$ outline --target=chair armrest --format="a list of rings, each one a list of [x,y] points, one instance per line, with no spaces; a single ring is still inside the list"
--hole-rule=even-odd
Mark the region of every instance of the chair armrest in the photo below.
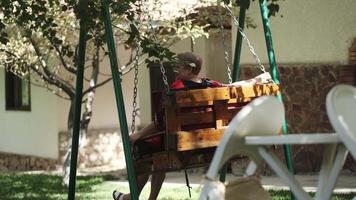
[[[303,133],[305,134],[292,134],[277,136],[249,136],[245,137],[245,143],[249,145],[273,145],[292,144],[319,144],[336,143],[340,143],[341,141],[339,137],[334,133],[313,133],[307,134]]]

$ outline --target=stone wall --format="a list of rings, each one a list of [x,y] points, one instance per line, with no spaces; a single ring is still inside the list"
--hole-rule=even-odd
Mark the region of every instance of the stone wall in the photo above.
[[[118,129],[102,129],[100,130],[89,130],[86,137],[83,142],[80,146],[78,160],[79,158],[79,168],[85,168],[92,167],[105,166],[115,168],[125,168],[125,163],[123,150],[121,136]],[[66,149],[68,145],[67,138],[68,134],[65,132],[60,132],[59,135],[59,163],[62,164],[65,158]]]
[[[125,163],[121,137],[118,129],[103,129],[99,130],[89,130],[87,136],[83,141],[84,141],[79,150],[79,157],[78,155],[79,163],[78,168],[103,167],[103,166],[110,169],[121,169],[125,168]],[[59,132],[59,159],[49,159],[30,156],[18,155],[14,154],[0,153],[0,171],[14,171],[37,170],[52,170],[57,168],[61,168],[62,164],[64,163],[66,150],[68,144],[67,139],[68,134],[65,132]]]
[[[356,65],[342,65],[320,64],[289,64],[289,65],[279,65],[279,75],[281,90],[286,112],[286,120],[288,133],[326,133],[334,132],[329,121],[327,116],[325,103],[327,94],[333,86],[339,83],[355,84],[355,79]],[[292,146],[294,166],[297,172],[311,172],[319,170],[322,157],[323,147],[320,145],[308,145],[306,146]],[[258,67],[242,66],[241,71],[241,79],[250,78],[260,73]],[[354,171],[356,170],[356,164],[350,156],[347,161],[345,167]],[[276,146],[277,153],[283,158],[283,151],[281,146]]]
[[[0,171],[14,171],[35,170],[48,170],[55,169],[57,162],[57,160],[53,159],[40,158],[38,157],[21,155],[2,153],[0,153]]]

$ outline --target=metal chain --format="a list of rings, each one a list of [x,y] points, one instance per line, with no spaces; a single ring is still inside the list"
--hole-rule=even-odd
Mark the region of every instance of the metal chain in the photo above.
[[[160,61],[160,68],[162,76],[162,79],[164,83],[165,89],[167,93],[167,95],[170,91],[170,89],[167,76],[166,77],[166,72],[163,65],[162,61]]]
[[[243,31],[239,26],[239,23],[232,11],[227,5],[223,4],[223,5],[228,11],[234,22],[234,23],[238,28],[238,30],[242,36],[245,41],[246,39],[247,44],[249,48],[250,53],[252,54],[258,65],[260,69],[263,73],[266,72],[265,68],[260,59],[256,53],[254,49],[254,48],[244,32]]]
[[[152,17],[148,11],[147,7],[145,7],[145,12],[148,18],[148,28],[150,36],[152,37],[154,41],[158,41],[158,40],[154,32],[153,21]],[[166,92],[168,93],[170,92],[170,88],[169,85],[168,80],[165,69],[163,65],[163,61],[161,60],[159,60],[160,70],[162,75],[162,79],[165,87]]]
[[[140,43],[141,42],[137,41],[135,49],[134,66],[134,86],[133,95],[133,99],[132,108],[133,106],[132,114],[131,133],[132,134],[136,133],[135,132],[135,127],[137,112],[137,97],[138,75],[139,60],[140,50]],[[140,11],[142,7],[142,1],[140,1],[139,7]],[[141,16],[141,14],[139,17],[140,20]]]
[[[230,85],[232,83],[231,68],[230,59],[229,54],[227,50],[225,37],[224,30],[223,18],[222,14],[221,5],[220,7],[221,2],[219,1],[218,11],[219,17],[219,21],[221,32],[221,36],[222,46],[224,50],[224,56],[225,64],[227,69],[228,81]]]
[[[132,135],[135,131],[135,124],[137,113],[137,94],[138,76],[138,72],[139,60],[140,44],[138,43],[136,47],[136,53],[134,63],[134,87],[133,98],[133,102],[132,107],[133,105],[132,118],[131,129],[131,133]]]

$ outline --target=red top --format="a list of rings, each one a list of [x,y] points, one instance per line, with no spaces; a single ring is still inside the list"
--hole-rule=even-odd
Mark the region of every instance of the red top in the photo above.
[[[169,87],[174,90],[187,89],[201,89],[211,87],[222,87],[223,85],[223,84],[217,81],[208,79],[209,78],[202,78],[202,82],[201,83],[197,83],[189,80],[186,80],[178,79]]]

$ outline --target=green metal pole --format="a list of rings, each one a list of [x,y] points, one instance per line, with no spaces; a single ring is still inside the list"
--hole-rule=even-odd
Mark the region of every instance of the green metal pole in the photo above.
[[[271,30],[270,29],[268,15],[268,9],[266,4],[266,0],[259,0],[260,2],[260,9],[261,11],[263,24],[265,37],[267,47],[267,51],[270,65],[272,73],[272,77],[276,83],[277,84],[281,83],[280,82],[278,78],[278,71],[275,59],[275,55],[272,42]]]
[[[276,63],[274,50],[273,48],[271,32],[269,24],[268,13],[268,9],[266,4],[266,0],[259,0],[260,8],[261,11],[264,30],[266,43],[267,45],[267,51],[273,79],[276,84],[280,83],[278,76],[278,71]],[[284,145],[284,153],[287,166],[291,174],[295,175],[294,167],[293,169],[292,153],[291,149],[289,145]],[[286,120],[284,120],[283,127],[283,134],[286,135],[287,133],[287,127]],[[283,101],[282,96],[280,93],[277,97],[281,101]],[[292,195],[292,199],[294,199],[294,195]]]
[[[241,53],[242,39],[242,35],[239,30],[243,31],[244,29],[245,20],[246,10],[249,8],[250,4],[250,0],[235,0],[237,1],[235,2],[240,4],[239,21],[239,27],[237,27],[237,37],[235,45],[235,51],[234,60],[233,64],[234,64],[233,70],[233,74],[232,81],[234,82],[238,80],[239,78],[239,72]]]
[[[76,76],[76,88],[75,101],[74,118],[72,138],[71,156],[70,163],[70,173],[68,193],[68,200],[75,200],[76,173],[77,167],[78,148],[80,127],[81,105],[82,98],[83,82],[84,67],[85,61],[86,45],[87,29],[88,29],[87,25],[87,21],[88,13],[87,15],[88,1],[86,0],[80,0],[79,4],[80,8],[80,28],[79,45],[78,62]]]
[[[121,84],[121,80],[119,76],[118,68],[118,64],[116,55],[116,51],[114,39],[112,29],[111,19],[110,15],[108,1],[106,0],[102,0],[103,8],[103,14],[106,34],[107,42],[109,53],[111,68],[116,99],[117,108],[119,116],[120,126],[123,143],[126,164],[129,182],[130,189],[131,199],[138,200],[138,196],[136,180],[133,164],[132,154],[130,144],[128,129],[126,117],[123,97]]]
[[[225,182],[226,178],[226,176],[228,166],[226,162],[221,169],[220,172],[220,177],[219,178],[220,182]]]

